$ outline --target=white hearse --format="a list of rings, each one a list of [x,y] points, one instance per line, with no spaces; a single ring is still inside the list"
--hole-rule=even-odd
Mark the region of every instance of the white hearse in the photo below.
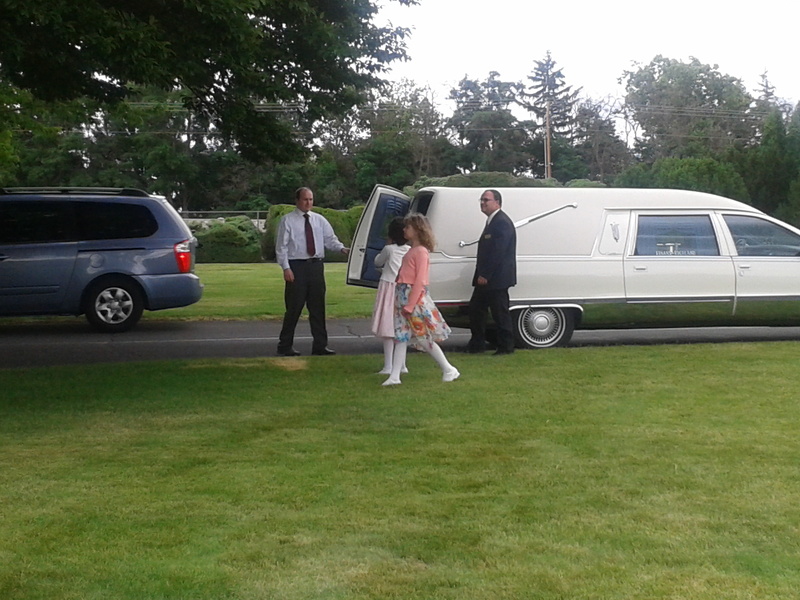
[[[800,231],[745,204],[719,196],[691,191],[656,189],[562,188],[498,188],[503,198],[503,208],[516,224],[518,284],[509,291],[517,341],[520,347],[539,348],[568,344],[574,329],[741,325],[800,325]],[[386,226],[391,219],[414,211],[427,215],[436,237],[436,249],[431,255],[430,293],[451,326],[468,326],[467,313],[478,238],[486,221],[478,206],[482,188],[425,187],[411,199],[396,189],[376,185],[356,229],[347,269],[347,284],[376,287],[380,275],[372,261],[386,242]]]

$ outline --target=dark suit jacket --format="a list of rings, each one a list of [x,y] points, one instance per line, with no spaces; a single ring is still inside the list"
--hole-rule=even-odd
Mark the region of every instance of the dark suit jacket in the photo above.
[[[495,215],[482,233],[478,244],[476,268],[472,283],[474,287],[479,276],[483,276],[488,282],[486,289],[506,289],[515,285],[517,281],[516,274],[516,231],[513,223],[506,213],[500,210]]]

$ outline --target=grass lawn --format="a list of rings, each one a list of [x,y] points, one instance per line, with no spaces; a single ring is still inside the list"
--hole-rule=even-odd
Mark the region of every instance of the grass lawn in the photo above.
[[[4,600],[263,600],[305,600],[734,599],[785,600],[800,595],[800,485],[797,392],[800,387],[796,343],[741,344],[557,349],[502,357],[451,356],[463,378],[445,385],[430,358],[414,353],[402,386],[384,389],[366,357],[348,356],[61,367],[0,372],[0,597]]]
[[[187,307],[145,313],[143,319],[267,319],[283,318],[284,309],[284,284],[282,270],[274,263],[256,264],[199,264],[195,270],[205,286],[203,297],[198,303]],[[345,285],[346,264],[342,263],[327,263],[325,267],[327,286],[327,318],[369,317],[373,309],[375,290],[367,288]]]

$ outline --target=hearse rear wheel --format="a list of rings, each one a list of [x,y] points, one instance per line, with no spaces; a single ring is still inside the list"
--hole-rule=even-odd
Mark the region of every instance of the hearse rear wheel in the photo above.
[[[545,348],[565,345],[570,341],[575,325],[575,320],[571,310],[551,307],[542,307],[538,308],[526,308],[515,311],[515,335],[517,343],[522,347],[532,349]]]

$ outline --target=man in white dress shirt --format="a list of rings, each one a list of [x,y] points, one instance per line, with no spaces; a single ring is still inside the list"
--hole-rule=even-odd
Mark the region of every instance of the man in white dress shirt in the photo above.
[[[314,203],[313,193],[309,188],[301,187],[295,193],[296,209],[282,218],[278,227],[276,243],[276,259],[283,271],[285,283],[285,313],[277,351],[279,355],[296,356],[300,354],[293,347],[295,329],[304,306],[308,309],[310,327],[313,339],[312,355],[330,355],[336,353],[327,347],[328,339],[325,319],[325,298],[326,290],[323,261],[326,250],[348,254],[349,250],[337,238],[330,223],[322,216],[311,211]]]

